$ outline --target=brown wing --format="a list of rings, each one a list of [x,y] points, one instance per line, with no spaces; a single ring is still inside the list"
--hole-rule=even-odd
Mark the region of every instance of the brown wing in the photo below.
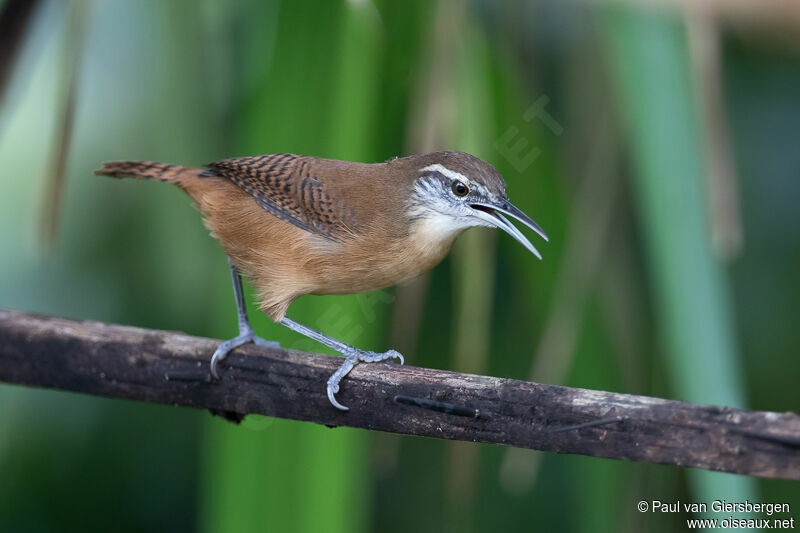
[[[253,196],[258,204],[277,217],[287,221],[304,230],[317,234],[334,241],[341,241],[353,229],[345,222],[346,217],[336,205],[324,183],[312,175],[309,157],[290,154],[268,154],[259,156],[223,159],[207,165],[216,173],[228,179]]]

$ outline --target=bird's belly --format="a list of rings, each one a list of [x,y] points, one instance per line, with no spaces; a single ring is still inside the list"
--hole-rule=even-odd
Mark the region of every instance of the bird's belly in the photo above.
[[[320,295],[329,294],[350,294],[382,289],[411,279],[429,270],[438,264],[449,251],[449,245],[430,249],[420,249],[408,245],[388,247],[368,247],[327,257],[324,261],[324,267],[319,270],[318,285],[312,293]]]

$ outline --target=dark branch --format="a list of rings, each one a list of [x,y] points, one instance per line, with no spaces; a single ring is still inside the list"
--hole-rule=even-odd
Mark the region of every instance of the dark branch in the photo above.
[[[324,383],[341,361],[333,357],[294,351],[244,346],[227,357],[220,382],[210,380],[208,363],[218,341],[178,333],[55,318],[11,311],[0,311],[0,381],[205,409],[237,419],[249,413],[315,422],[331,426],[346,426],[447,439],[493,443],[533,449],[701,468],[752,475],[800,480],[800,418],[796,414],[751,411],[699,405],[647,397],[554,386],[521,381],[386,364],[360,365],[344,380],[339,398],[352,409],[344,414],[329,404]]]

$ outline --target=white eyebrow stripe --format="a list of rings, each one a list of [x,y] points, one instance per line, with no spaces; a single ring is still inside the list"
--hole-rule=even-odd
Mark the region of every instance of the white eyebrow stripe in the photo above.
[[[488,198],[493,198],[494,196],[482,183],[471,180],[462,174],[452,170],[438,163],[436,163],[420,169],[420,172],[437,172],[448,178],[462,181],[467,185],[471,191],[475,191]],[[430,182],[425,184],[432,193],[435,190]]]
[[[463,181],[466,184],[471,185],[471,181],[463,175],[448,168],[438,163],[427,166],[419,170],[422,172],[429,171],[436,171],[449,178]]]

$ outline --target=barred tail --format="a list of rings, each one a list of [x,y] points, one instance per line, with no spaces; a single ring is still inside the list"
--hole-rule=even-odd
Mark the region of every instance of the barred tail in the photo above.
[[[198,168],[152,162],[134,161],[121,161],[117,162],[108,162],[93,174],[118,178],[152,179],[159,181],[172,183],[182,188],[186,189],[194,179],[216,176],[215,173]]]

